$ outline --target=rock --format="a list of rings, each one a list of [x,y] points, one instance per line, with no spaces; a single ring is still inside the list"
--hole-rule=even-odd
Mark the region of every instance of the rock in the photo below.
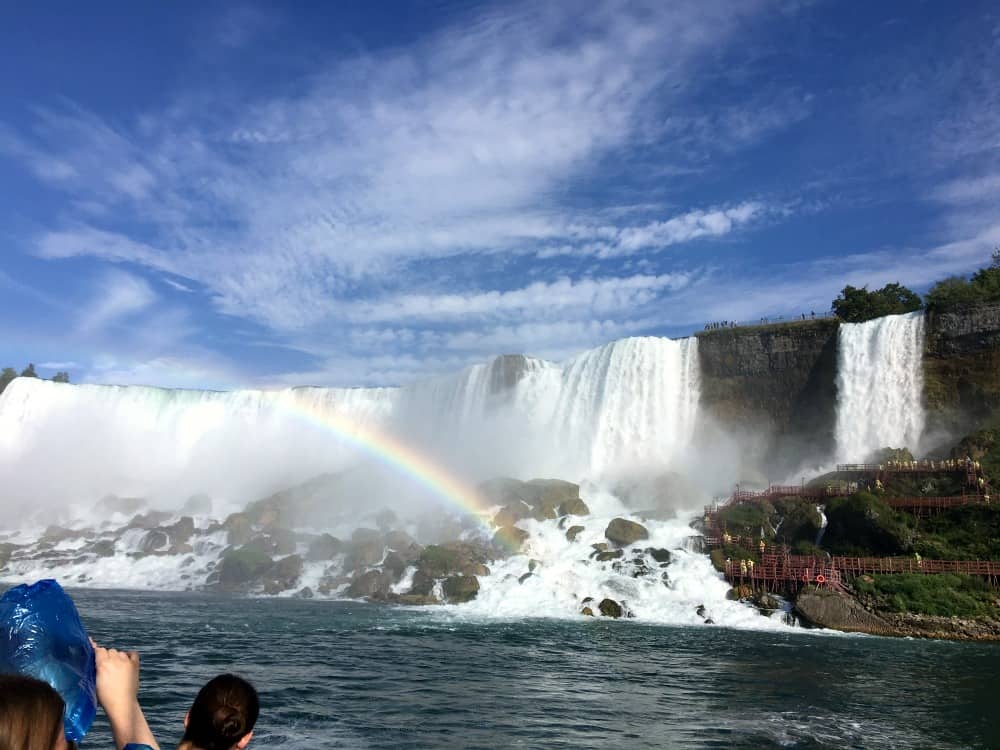
[[[533,572],[528,572],[518,577],[518,583],[522,585],[525,581],[534,576]]]
[[[437,598],[431,595],[412,594],[392,595],[390,600],[402,605],[417,606],[437,605],[441,603]]]
[[[299,555],[291,555],[275,562],[267,573],[268,579],[265,583],[265,593],[276,594],[294,587],[301,575],[303,567],[303,558]]]
[[[730,589],[726,594],[726,598],[733,601],[740,600],[740,601],[752,599],[754,594],[753,590],[749,585],[741,584]]]
[[[314,598],[314,593],[310,587],[306,586],[301,589],[296,595],[297,598],[306,599],[310,599]]]
[[[128,528],[138,528],[150,530],[161,526],[164,522],[170,518],[170,514],[162,511],[150,511],[146,513],[137,515],[128,523]]]
[[[446,599],[450,603],[462,603],[470,601],[476,597],[480,588],[478,578],[474,576],[452,576],[445,579],[443,583],[442,589]]]
[[[272,526],[268,532],[268,536],[274,546],[275,553],[279,555],[286,555],[294,553],[297,548],[297,538],[294,532],[288,529]]]
[[[593,610],[588,606],[584,606],[581,611],[581,615],[591,617],[595,616]]]
[[[486,566],[480,563],[470,563],[463,566],[459,572],[461,575],[470,576],[486,576],[490,575],[490,569]]]
[[[618,559],[622,557],[624,553],[620,548],[616,550],[598,552],[594,553],[596,561],[600,562],[604,562]]]
[[[401,530],[392,530],[385,534],[385,543],[388,548],[400,553],[410,550],[415,546],[420,548],[415,539],[406,532]]]
[[[94,554],[101,558],[112,557],[115,553],[115,540],[109,539],[103,539],[94,542],[85,547],[82,551]],[[0,556],[0,565],[5,564],[6,561]]]
[[[649,537],[648,530],[642,525],[626,519],[616,518],[610,522],[605,531],[605,537],[610,541],[620,546],[627,546]]]
[[[704,624],[709,625],[713,625],[715,624],[713,619],[711,618],[705,618],[704,623]]]
[[[585,527],[578,525],[574,525],[567,530],[565,535],[567,540],[570,542],[574,542],[581,532],[582,533],[585,529]]]
[[[397,582],[403,575],[408,565],[406,561],[396,552],[389,552],[383,560],[382,567],[384,571],[391,575],[393,582]]]
[[[533,572],[540,565],[540,561],[536,559],[530,559],[528,565],[528,572]]]
[[[248,543],[253,536],[253,529],[252,524],[248,516],[244,513],[232,513],[224,521],[222,525],[223,529],[227,531],[227,543],[231,545],[244,545]]]
[[[615,619],[622,617],[624,613],[622,606],[617,602],[609,598],[605,598],[599,603],[598,608],[601,614],[606,617],[617,618]]]
[[[671,560],[671,555],[670,551],[664,548],[651,548],[646,548],[645,552],[651,556],[657,563],[669,563]]]
[[[701,604],[696,608],[696,615],[704,619],[705,619],[707,611],[705,605]]]
[[[412,581],[410,590],[408,593],[415,596],[430,596],[435,586],[436,580],[423,571],[418,569],[414,574]]]
[[[878,635],[885,634],[893,634],[893,628],[882,618],[866,610],[861,604],[851,597],[836,591],[821,589],[805,588],[798,596],[795,603],[795,611],[809,623],[815,626],[850,632],[860,632]]]
[[[168,546],[169,538],[166,532],[158,529],[154,529],[146,533],[138,544],[138,553],[147,554]]]
[[[531,517],[533,508],[523,501],[517,501],[503,507],[494,515],[493,520],[494,525],[501,528],[515,525],[519,521]]]
[[[766,593],[758,593],[753,600],[755,605],[765,613],[779,609],[781,605],[777,598],[770,594]]]
[[[307,561],[327,561],[331,560],[339,554],[343,550],[344,546],[343,542],[330,534],[324,533],[314,539],[310,542],[305,556]]]
[[[380,532],[368,529],[358,529],[353,533],[345,564],[348,569],[362,570],[378,564],[383,560],[385,549]]]
[[[585,516],[590,514],[589,508],[583,500],[577,497],[573,499],[564,501],[558,506],[558,515],[563,516],[573,515],[580,516]]]
[[[359,575],[352,580],[346,592],[347,596],[353,598],[385,598],[390,592],[390,588],[392,583],[391,578],[382,571],[370,570]]]
[[[530,536],[528,532],[516,526],[506,526],[497,531],[492,541],[495,548],[508,552],[515,552],[520,550],[523,544]]]
[[[165,527],[164,530],[169,538],[169,542],[172,547],[177,547],[189,541],[194,534],[195,530],[195,525],[193,519],[189,516],[184,516],[175,523]]]
[[[592,549],[598,552],[603,552],[609,550],[609,544],[602,542],[598,543],[591,544]]]
[[[248,544],[241,547],[228,550],[223,556],[218,567],[219,583],[224,589],[232,590],[246,586],[268,570],[273,563],[271,557],[257,545]]]

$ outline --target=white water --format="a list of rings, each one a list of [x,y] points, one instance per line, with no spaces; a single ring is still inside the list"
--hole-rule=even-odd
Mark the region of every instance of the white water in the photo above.
[[[924,318],[921,312],[889,316],[858,324],[841,324],[839,332],[838,375],[838,402],[835,432],[837,458],[838,462],[863,462],[876,450],[887,447],[917,449],[924,427],[922,360],[924,340]]]
[[[209,392],[151,388],[59,384],[33,379],[16,379],[0,397],[0,484],[5,490],[4,510],[76,506],[87,511],[104,494],[147,498],[153,507],[175,509],[194,493],[207,493],[215,501],[217,514],[325,472],[337,472],[370,457],[323,423],[327,416],[360,428],[375,427],[416,448],[447,471],[470,480],[505,474],[521,477],[556,476],[575,480],[639,466],[668,470],[688,447],[694,430],[699,395],[696,339],[633,338],[615,342],[559,364],[527,359],[511,388],[496,388],[500,360],[468,368],[457,374],[401,388],[340,389],[300,388],[277,391]],[[385,494],[394,498],[414,490],[414,483],[390,472]]]

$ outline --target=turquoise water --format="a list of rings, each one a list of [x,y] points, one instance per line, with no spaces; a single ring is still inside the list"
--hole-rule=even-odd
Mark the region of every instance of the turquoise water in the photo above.
[[[72,592],[91,634],[104,644],[142,651],[142,703],[164,749],[176,746],[185,712],[200,685],[220,671],[234,671],[250,678],[262,693],[263,711],[252,747],[319,748],[765,748],[1000,748],[1000,720],[996,706],[1000,657],[999,646],[815,634],[738,631],[712,627],[678,628],[601,620],[467,621],[453,611],[411,610],[347,602],[233,599],[194,594],[76,591]],[[101,717],[83,747],[111,748],[107,727]]]

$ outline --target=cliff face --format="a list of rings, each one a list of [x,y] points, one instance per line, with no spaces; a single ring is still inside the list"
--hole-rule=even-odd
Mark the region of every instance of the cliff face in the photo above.
[[[949,431],[965,433],[1000,414],[1000,302],[972,307],[961,311],[929,315],[927,321],[927,336],[924,362],[925,394],[930,425],[934,423]]]
[[[763,458],[810,455],[828,455],[832,449],[836,406],[837,338],[838,322],[832,318],[699,333],[699,356],[701,368],[701,403],[706,412],[727,426],[745,430],[770,439]]]
[[[770,438],[761,458],[781,469],[783,457],[829,457],[833,448],[837,398],[837,357],[838,321],[826,319],[698,333],[703,409],[726,426]],[[1000,302],[927,316],[924,362],[925,396],[928,430],[939,432],[946,441],[971,432],[1000,415]]]

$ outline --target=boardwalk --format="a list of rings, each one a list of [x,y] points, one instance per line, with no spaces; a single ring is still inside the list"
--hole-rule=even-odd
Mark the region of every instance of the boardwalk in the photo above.
[[[749,550],[762,550],[759,561],[751,564],[749,560],[727,559],[724,566],[727,579],[734,584],[744,583],[770,591],[786,590],[808,584],[830,587],[839,587],[844,578],[864,575],[897,574],[901,573],[924,574],[956,573],[984,577],[995,585],[1000,584],[1000,562],[976,560],[934,560],[911,557],[855,557],[841,556],[821,557],[789,554],[787,547],[760,544],[760,540],[727,535],[723,537],[705,536],[706,544],[711,548],[719,548],[725,543],[737,545]]]

